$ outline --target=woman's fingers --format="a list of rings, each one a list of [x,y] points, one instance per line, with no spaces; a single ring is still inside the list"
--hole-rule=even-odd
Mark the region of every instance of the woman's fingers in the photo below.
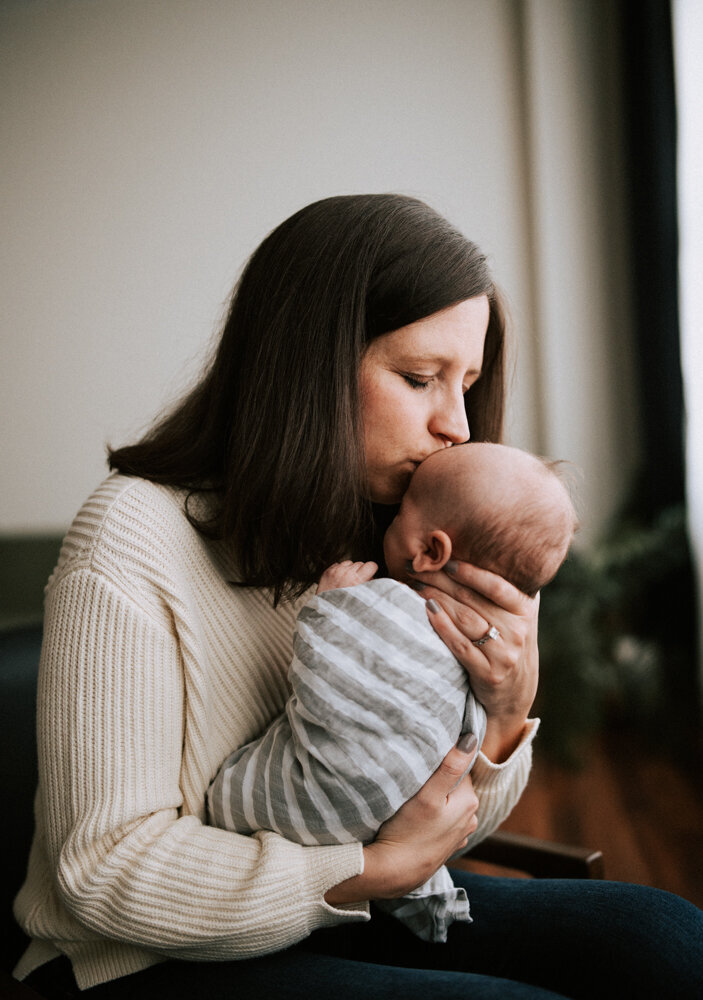
[[[492,572],[464,562],[450,560],[447,571],[450,578],[457,583],[472,590],[492,603],[514,614],[519,614],[530,599],[513,585],[500,576]]]
[[[482,649],[484,653],[493,652],[483,648],[488,642],[495,641],[495,636],[487,642],[480,642],[495,629],[508,645],[514,641],[523,642],[522,634],[527,628],[522,619],[509,613],[505,613],[503,609],[465,590],[461,596],[466,600],[471,600],[474,606],[470,606],[443,591],[424,585],[421,593],[429,606],[430,613],[439,607],[449,621],[444,623],[448,633],[440,635],[461,662],[465,657],[456,651],[469,646]],[[454,626],[453,630],[449,628],[449,622]],[[431,620],[436,627],[434,616]]]
[[[477,740],[470,750],[462,750],[458,745],[449,751],[437,769],[418,793],[418,799],[427,804],[433,803],[436,809],[438,803],[445,802],[449,805],[450,796],[452,811],[457,814],[452,822],[459,825],[459,837],[463,839],[471,834],[477,825],[477,812],[479,804],[468,772],[477,750]]]
[[[441,604],[434,599],[430,599],[426,606],[430,622],[435,631],[456,658],[469,672],[473,678],[476,671],[485,671],[486,659],[483,648],[475,645],[475,641],[488,631],[484,619],[478,618],[478,623],[469,633],[458,627],[454,620]],[[492,678],[497,679],[498,675],[494,673]],[[458,615],[464,615],[460,610]],[[477,637],[472,640],[471,635]]]
[[[474,644],[492,635],[479,647],[490,660],[500,655],[495,647],[489,648],[489,644],[497,642],[496,629],[502,641],[507,659],[511,660],[511,653],[521,649],[531,631],[535,629],[540,595],[532,599],[495,574],[466,563],[454,562],[448,564],[451,575],[444,572],[421,574],[411,583],[425,599],[439,605],[454,625],[456,631],[452,630],[445,620],[441,636],[457,657],[466,664],[478,662],[474,657],[466,658],[471,652],[467,644]],[[433,624],[442,623],[442,619],[432,620]]]
[[[478,609],[463,603],[453,596],[433,587],[424,586],[420,594],[427,602],[432,601],[434,605],[439,605],[450,616],[458,630],[468,638],[480,638],[488,629],[487,619]],[[487,613],[488,607],[483,610]]]
[[[484,706],[489,717],[501,716],[526,718],[536,693],[538,670],[538,656],[535,643],[531,642],[537,623],[510,615],[499,619],[500,609],[496,608],[495,619],[500,635],[479,646],[475,644],[480,636],[476,633],[467,636],[456,624],[439,601],[430,600],[426,606],[431,625],[453,654],[469,673],[474,694]],[[445,596],[444,601],[455,603]]]
[[[424,587],[431,586],[452,598],[459,603],[470,604],[477,613],[484,615],[491,605],[495,605],[513,614],[523,614],[528,606],[531,599],[511,584],[496,574],[479,568],[467,563],[451,560],[442,572],[412,575],[424,586],[422,592],[424,597]]]
[[[477,741],[475,737],[471,748],[463,749],[458,745],[449,751],[438,768],[428,781],[426,787],[439,794],[447,796],[455,789],[457,785],[467,774],[477,750]]]
[[[438,635],[469,674],[474,693],[486,710],[488,722],[483,749],[492,760],[505,760],[516,746],[535,697],[538,679],[537,620],[540,596],[529,598],[495,574],[458,561],[449,567],[450,573],[420,574],[416,577],[417,588],[425,599],[429,621]]]

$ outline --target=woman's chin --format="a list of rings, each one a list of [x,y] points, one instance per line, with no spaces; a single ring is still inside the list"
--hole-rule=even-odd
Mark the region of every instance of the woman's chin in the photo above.
[[[409,485],[412,473],[403,471],[403,473],[386,482],[377,484],[372,484],[369,491],[369,499],[374,503],[385,505],[395,505],[400,504]]]

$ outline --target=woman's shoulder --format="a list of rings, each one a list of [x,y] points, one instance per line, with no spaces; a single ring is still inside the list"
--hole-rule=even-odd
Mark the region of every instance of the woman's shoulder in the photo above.
[[[117,565],[141,564],[146,568],[151,565],[163,564],[168,554],[192,543],[196,533],[185,514],[186,493],[173,487],[165,486],[140,478],[113,473],[104,480],[87,499],[76,515],[63,541],[54,577],[79,568],[105,569]]]

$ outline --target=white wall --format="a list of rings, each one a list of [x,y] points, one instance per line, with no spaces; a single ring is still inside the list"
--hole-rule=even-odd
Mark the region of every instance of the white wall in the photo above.
[[[547,454],[566,457],[583,469],[582,493],[586,538],[592,538],[622,502],[637,461],[639,447],[628,265],[625,253],[627,218],[624,202],[624,159],[620,131],[619,81],[613,5],[607,0],[524,0],[524,33],[533,239],[532,244],[535,296],[535,346],[543,446]]]
[[[525,22],[530,5],[517,0],[377,0],[351,4],[333,0],[64,0],[7,0],[0,8],[0,55],[3,245],[4,264],[0,278],[2,312],[0,532],[63,530],[84,497],[104,475],[104,443],[131,440],[191,374],[217,326],[229,288],[244,261],[268,230],[305,203],[333,193],[394,190],[426,198],[490,253],[499,282],[507,289],[520,334],[520,353],[511,423],[513,442],[545,451],[552,442],[537,388],[546,389],[534,320],[549,313],[544,282],[559,240],[541,248],[535,273],[535,176],[528,170],[534,122],[526,76],[541,65],[547,91],[558,82],[553,54],[526,45]],[[607,507],[625,484],[629,452],[615,467],[582,441],[585,425],[607,440],[611,430],[598,426],[603,399],[567,412],[581,373],[551,360],[568,409],[559,416],[559,453],[608,481]],[[578,66],[593,83],[603,75],[589,59],[601,24],[589,21],[583,50],[573,36]],[[601,261],[590,273],[597,322],[609,324],[608,286],[599,278],[609,266]],[[577,259],[593,258],[599,235],[571,233],[571,249]],[[594,525],[604,518],[601,485],[585,487]],[[556,2],[569,25],[578,0],[537,0],[548,7]],[[578,129],[565,143],[582,141]]]

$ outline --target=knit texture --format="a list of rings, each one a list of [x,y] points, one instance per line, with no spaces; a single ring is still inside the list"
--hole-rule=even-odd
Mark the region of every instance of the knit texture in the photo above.
[[[202,538],[186,520],[182,492],[114,474],[87,500],[70,529],[46,591],[45,633],[39,672],[38,707],[39,786],[36,805],[36,828],[26,880],[15,902],[15,915],[33,941],[14,973],[20,978],[58,953],[69,956],[80,988],[143,969],[168,957],[202,960],[240,959],[275,951],[297,942],[316,928],[368,918],[368,906],[330,907],[323,899],[326,890],[364,869],[361,843],[303,848],[267,831],[248,837],[204,825],[207,787],[227,754],[261,734],[286,706],[294,621],[301,602],[284,604],[273,610],[268,592],[235,587],[236,572],[219,546]],[[496,767],[480,755],[472,773],[481,804],[475,841],[495,829],[516,802],[528,777],[534,723],[509,761]]]

